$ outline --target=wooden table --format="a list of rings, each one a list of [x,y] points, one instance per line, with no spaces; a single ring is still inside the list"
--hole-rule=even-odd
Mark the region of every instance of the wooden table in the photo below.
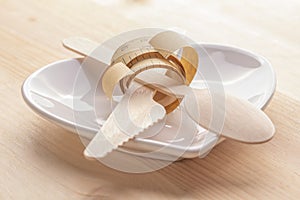
[[[91,1],[79,0],[53,1],[39,0],[0,0],[0,110],[0,199],[212,199],[300,199],[300,64],[300,3],[296,0],[283,1],[275,0],[266,2],[247,0],[236,1],[230,0],[225,2],[213,0],[200,2],[195,0],[183,1],[117,0],[112,1],[98,0]],[[53,61],[77,56],[61,47],[61,39],[75,35],[84,36],[101,42],[122,31],[145,27],[179,27],[186,30],[193,39],[203,42],[223,43],[239,46],[262,54],[272,62],[278,77],[278,86],[274,97],[266,112],[273,121],[277,129],[277,134],[273,140],[265,144],[257,145],[247,145],[234,142],[228,140],[219,145],[204,159],[194,159],[177,162],[161,170],[146,174],[127,174],[112,170],[98,163],[85,160],[82,155],[83,147],[78,137],[36,115],[26,106],[21,97],[20,88],[26,77],[41,67]]]

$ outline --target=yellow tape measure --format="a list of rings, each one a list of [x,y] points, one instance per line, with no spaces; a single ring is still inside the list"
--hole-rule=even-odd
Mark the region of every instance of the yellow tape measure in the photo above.
[[[165,36],[158,34],[156,39],[147,37],[137,38],[124,44],[117,49],[112,58],[111,65],[104,74],[102,78],[102,84],[104,92],[111,98],[113,91],[113,89],[118,82],[123,93],[129,88],[131,82],[137,78],[139,74],[149,70],[154,70],[164,74],[165,75],[178,81],[188,86],[194,76],[197,68],[198,62],[196,51],[185,43],[181,41],[175,48],[178,47],[176,50],[183,48],[182,54],[186,54],[187,49],[193,55],[188,55],[186,59],[182,57],[180,61],[174,51],[174,44],[171,49],[158,49],[151,45],[150,42],[159,42],[159,36]],[[164,94],[157,90],[153,98],[153,99],[165,107],[165,108],[168,113],[174,110],[179,104],[181,99],[179,99],[174,96]],[[179,34],[171,35],[174,39],[178,40]],[[190,62],[191,58],[197,62],[192,63]],[[150,83],[149,85],[150,89],[152,86]]]

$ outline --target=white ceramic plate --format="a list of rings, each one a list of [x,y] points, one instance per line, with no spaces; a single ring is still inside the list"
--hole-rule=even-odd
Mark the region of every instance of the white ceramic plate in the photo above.
[[[37,71],[27,78],[22,87],[22,93],[25,101],[32,109],[43,117],[89,140],[94,136],[105,120],[105,117],[111,108],[107,108],[108,102],[101,94],[97,94],[99,98],[94,99],[94,94],[89,90],[91,86],[91,78],[89,74],[94,73],[81,69],[81,63],[82,59],[68,59],[49,64]],[[201,44],[211,58],[215,63],[218,70],[223,81],[225,92],[232,94],[240,98],[247,99],[257,107],[261,109],[266,106],[275,90],[276,80],[275,74],[270,63],[264,58],[251,52],[234,47],[212,44]],[[193,123],[187,120],[184,125],[185,128],[180,131],[177,115],[185,115],[180,109],[167,117],[166,125],[162,130],[152,137],[147,137],[147,134],[142,134],[118,150],[136,155],[159,159],[171,160],[180,153],[182,158],[189,158],[206,155],[219,138],[216,135],[209,133],[204,129]],[[197,136],[189,147],[183,145],[187,134],[192,133]],[[196,77],[191,86],[195,88],[199,88],[203,87],[203,82]],[[73,88],[75,79],[80,92],[74,96]],[[150,154],[141,152],[154,151]],[[178,133],[174,140],[174,132]],[[162,148],[159,152],[155,150]]]

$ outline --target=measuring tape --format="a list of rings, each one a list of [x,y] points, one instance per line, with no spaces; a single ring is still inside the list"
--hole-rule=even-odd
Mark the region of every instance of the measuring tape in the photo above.
[[[111,64],[103,75],[102,78],[102,84],[103,90],[107,96],[111,98],[115,87],[118,83],[123,93],[125,93],[133,80],[140,83],[145,84],[149,87],[154,89],[158,87],[163,87],[163,85],[153,85],[153,83],[146,83],[138,79],[138,75],[149,70],[154,70],[164,74],[164,75],[177,80],[180,84],[189,85],[193,79],[196,73],[198,65],[198,55],[195,49],[190,45],[188,41],[176,32],[167,31],[158,34],[151,38],[147,37],[138,38],[134,40],[125,43],[117,49],[112,58]],[[180,103],[181,99],[174,96],[168,95],[156,90],[156,92],[153,99],[165,107],[167,113],[172,112]],[[182,54],[180,58],[176,53],[178,50],[182,50]]]

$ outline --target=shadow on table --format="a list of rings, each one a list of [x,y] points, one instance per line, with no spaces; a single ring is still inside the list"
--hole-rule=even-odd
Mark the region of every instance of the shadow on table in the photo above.
[[[32,145],[37,155],[41,150],[46,148],[49,152],[47,157],[43,154],[39,157],[44,163],[53,166],[45,172],[47,174],[57,182],[71,189],[84,199],[120,198],[125,198],[126,195],[140,197],[138,196],[149,195],[154,197],[177,198],[191,198],[195,196],[206,196],[226,185],[240,185],[241,187],[247,183],[251,183],[251,180],[246,179],[240,174],[249,172],[246,171],[236,171],[232,168],[232,173],[228,174],[231,169],[231,163],[242,158],[243,154],[242,151],[248,151],[244,148],[238,151],[231,151],[231,153],[237,152],[232,157],[236,158],[232,161],[228,158],[224,157],[224,151],[231,145],[231,141],[226,141],[218,146],[204,159],[193,159],[178,161],[164,168],[154,172],[139,174],[132,174],[120,172],[105,166],[99,162],[86,160],[83,155],[84,147],[78,136],[53,125],[49,125],[53,128],[42,129],[37,134],[35,139],[36,145]],[[123,159],[121,162],[129,162]]]

